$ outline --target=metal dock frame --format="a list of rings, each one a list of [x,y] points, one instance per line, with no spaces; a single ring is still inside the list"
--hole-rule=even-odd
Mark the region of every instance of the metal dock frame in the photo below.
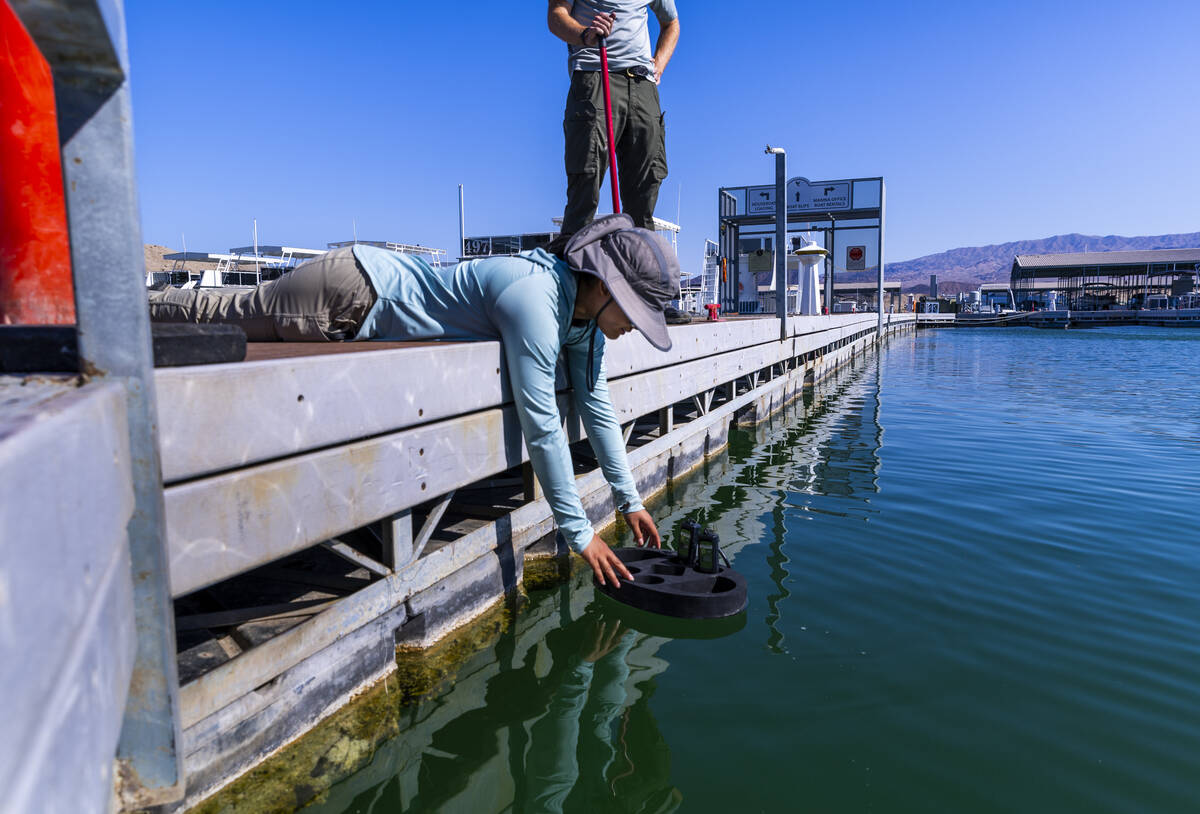
[[[118,788],[121,804],[132,808],[175,802],[184,796],[173,617],[168,579],[163,498],[156,424],[157,416],[134,159],[128,59],[123,0],[12,0],[13,6],[50,65],[54,80],[73,272],[81,375],[120,383],[125,388],[134,507],[128,526],[137,648],[118,751]]]

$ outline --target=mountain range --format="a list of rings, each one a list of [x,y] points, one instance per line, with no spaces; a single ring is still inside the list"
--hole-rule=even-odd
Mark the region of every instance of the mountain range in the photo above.
[[[944,287],[944,283],[962,283],[964,288],[975,289],[980,283],[1008,281],[1015,255],[1187,248],[1200,247],[1200,232],[1151,236],[1100,236],[1077,234],[1066,234],[1035,240],[1025,240],[985,246],[957,248],[901,262],[887,263],[886,279],[902,282],[904,291],[928,292],[929,275],[937,274],[940,292],[954,293]],[[838,279],[848,281],[860,275],[841,274]]]

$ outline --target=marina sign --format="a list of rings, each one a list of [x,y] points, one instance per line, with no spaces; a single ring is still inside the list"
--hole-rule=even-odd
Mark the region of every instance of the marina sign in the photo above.
[[[465,237],[462,244],[462,257],[466,258],[499,255],[509,255],[546,246],[558,235],[554,232],[508,235]]]
[[[852,209],[851,186],[850,181],[810,181],[802,177],[789,179],[785,188],[787,214],[823,213]],[[772,215],[775,211],[775,187],[771,185],[746,187],[746,215]]]

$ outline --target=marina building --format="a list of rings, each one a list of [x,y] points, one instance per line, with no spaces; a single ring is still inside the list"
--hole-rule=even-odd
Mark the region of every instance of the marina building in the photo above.
[[[461,250],[460,259],[466,260],[498,255],[510,255],[539,248],[545,248],[558,236],[562,221],[561,216],[550,219],[557,229],[551,231],[498,235],[488,235],[469,237],[464,234],[461,239]],[[655,216],[654,228],[672,247],[678,254],[678,235],[680,226]]]
[[[1053,302],[1056,308],[1089,311],[1147,307],[1153,297],[1155,302],[1176,300],[1196,291],[1197,272],[1200,267],[1200,248],[1131,251],[1066,253],[1037,255],[1017,255],[1013,261],[1009,284],[1018,307],[1023,310],[1047,308]]]

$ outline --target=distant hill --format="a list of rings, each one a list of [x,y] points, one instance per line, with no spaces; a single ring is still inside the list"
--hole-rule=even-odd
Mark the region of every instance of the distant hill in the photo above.
[[[1132,237],[1072,234],[1060,235],[1038,240],[1027,240],[987,246],[959,248],[906,261],[887,264],[887,279],[900,281],[905,291],[915,291],[920,283],[927,291],[930,274],[938,275],[939,293],[953,293],[943,283],[962,284],[971,289],[983,282],[1008,281],[1014,256],[1022,255],[1096,251],[1120,251],[1200,247],[1200,232],[1190,233]],[[840,279],[848,281],[855,278],[841,274]]]
[[[1038,240],[1027,240],[987,246],[958,248],[905,261],[887,264],[887,279],[901,282],[905,292],[928,293],[929,275],[938,275],[939,294],[952,296],[960,291],[974,290],[983,282],[1005,282],[1009,279],[1013,258],[1019,254],[1043,254],[1094,251],[1120,251],[1200,247],[1200,232],[1152,236],[1097,236],[1077,234],[1059,235]],[[163,260],[163,255],[173,250],[163,246],[148,244],[144,247],[147,272],[171,268],[171,262]],[[842,273],[836,279],[845,282],[874,279],[871,273]],[[216,264],[190,263],[187,268],[194,270],[215,268]],[[699,276],[693,282],[699,285]]]
[[[173,261],[164,260],[164,254],[177,252],[179,250],[155,244],[144,244],[144,252],[145,270],[149,272],[169,270],[173,267]],[[199,271],[217,268],[218,263],[203,263],[192,261],[187,263],[187,269],[191,271]]]

